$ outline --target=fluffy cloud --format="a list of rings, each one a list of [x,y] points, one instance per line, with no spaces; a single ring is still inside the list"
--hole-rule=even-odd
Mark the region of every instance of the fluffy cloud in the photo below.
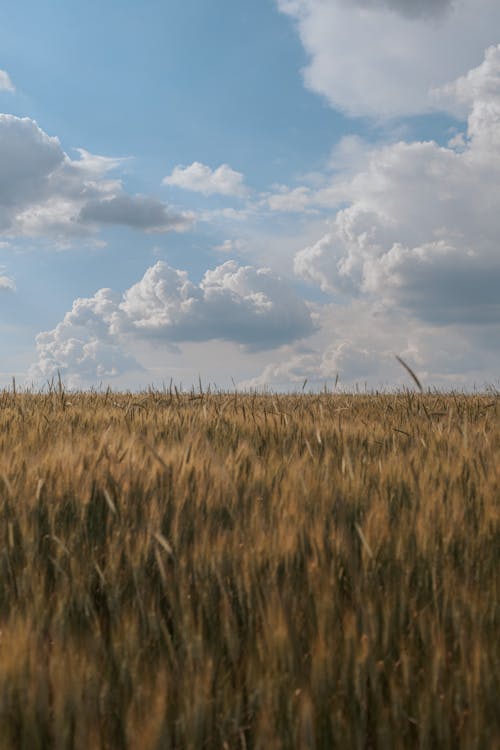
[[[332,106],[353,115],[390,116],[418,114],[439,106],[431,92],[478,63],[486,46],[497,43],[500,24],[500,6],[496,0],[463,0],[456,2],[441,0],[328,0],[276,0],[280,9],[294,20],[309,60],[304,72],[305,83],[312,90],[324,96]]]
[[[194,162],[190,165],[185,167],[181,166],[176,166],[170,175],[163,179],[163,184],[173,186],[207,195],[218,194],[228,196],[243,197],[248,194],[248,189],[245,185],[243,174],[234,170],[228,164],[223,164],[213,170],[208,166],[198,162]]]
[[[309,310],[304,302],[287,283],[272,273],[269,269],[240,266],[234,261],[228,261],[205,274],[199,285],[193,285],[185,272],[174,269],[160,261],[146,272],[142,280],[127,290],[120,308],[125,315],[126,324],[133,330],[175,341],[200,341],[214,339],[233,341],[254,349],[271,348],[307,335],[314,329]]]
[[[409,380],[393,356],[398,353],[414,367],[424,383],[448,388],[490,384],[499,367],[500,325],[500,212],[500,46],[487,49],[483,63],[438,92],[458,105],[468,107],[467,131],[444,148],[433,142],[397,143],[367,150],[362,168],[355,152],[357,172],[345,167],[328,186],[309,192],[309,205],[336,210],[330,231],[296,254],[294,267],[299,276],[322,289],[334,302],[317,306],[322,329],[307,340],[307,347],[293,345],[258,376],[243,383],[250,386],[300,387],[306,376],[311,385],[331,384],[338,372],[344,385],[367,382],[375,387]]]
[[[155,265],[148,269],[141,280],[120,295],[103,288],[92,297],[75,301],[72,309],[53,330],[39,334],[37,338],[38,361],[31,371],[31,377],[37,380],[50,378],[59,370],[70,384],[112,376],[137,367],[137,362],[126,353],[136,342],[198,342],[218,339],[238,343],[253,351],[276,347],[308,335],[314,330],[314,323],[307,305],[285,282],[267,269],[238,265],[232,260],[206,272],[200,284],[193,283],[185,272],[171,267],[159,260]]]
[[[65,157],[57,138],[52,138],[45,134],[30,118],[20,118],[10,115],[0,114],[0,160],[2,167],[0,174],[0,208],[8,220],[9,208],[34,202],[40,194],[47,195],[51,193],[50,184],[51,177],[63,165]]]
[[[92,382],[117,375],[124,371],[141,367],[134,359],[124,353],[119,342],[109,331],[110,325],[119,304],[119,296],[108,289],[101,289],[91,298],[80,298],[75,300],[71,309],[53,331],[39,333],[36,340],[39,359],[31,369],[30,377],[36,380],[49,380],[60,373],[70,387],[76,386],[87,381]]]
[[[440,323],[464,322],[500,323],[500,255],[498,251],[500,186],[500,47],[491,47],[483,63],[444,91],[469,104],[468,130],[461,149],[439,146],[435,142],[399,143],[372,151],[364,170],[350,179],[318,192],[316,199],[324,204],[349,202],[348,206],[337,213],[331,232],[297,254],[294,266],[298,275],[318,285],[327,292],[367,296],[380,306],[407,310],[420,319]]]
[[[0,91],[4,91],[13,92],[15,91],[15,87],[12,82],[7,72],[3,70],[0,70]]]
[[[109,172],[119,167],[123,160],[93,155],[82,149],[79,150],[79,159],[71,160],[63,150],[58,139],[47,135],[32,119],[0,114],[0,232],[7,236],[39,236],[45,234],[67,236],[93,231],[98,225],[123,224],[147,231],[164,231],[184,229],[192,220],[192,216],[176,212],[153,197],[127,195],[124,191],[120,180],[110,179]]]

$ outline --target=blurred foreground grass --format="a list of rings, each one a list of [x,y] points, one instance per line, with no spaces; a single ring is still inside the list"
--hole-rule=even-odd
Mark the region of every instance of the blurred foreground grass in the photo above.
[[[297,395],[64,393],[62,389],[45,394],[0,392],[0,749],[87,748],[187,749],[372,748],[500,748],[499,580],[500,542],[500,398],[494,395]]]

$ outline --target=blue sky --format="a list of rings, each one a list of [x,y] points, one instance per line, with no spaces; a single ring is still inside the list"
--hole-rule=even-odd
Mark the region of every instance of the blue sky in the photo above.
[[[252,4],[218,0],[212,4],[193,0],[149,2],[90,2],[83,4],[56,2],[23,4],[12,11],[0,33],[4,67],[10,71],[19,91],[14,112],[37,119],[49,133],[58,133],[67,148],[84,143],[87,150],[114,156],[133,155],[138,163],[130,166],[130,184],[138,189],[149,190],[177,163],[192,163],[194,156],[208,163],[228,162],[242,170],[257,188],[264,188],[277,177],[288,177],[322,160],[344,127],[344,117],[326,106],[317,96],[305,90],[297,73],[305,61],[305,54],[290,23],[285,20],[272,1]],[[311,140],[311,123],[315,134]]]
[[[134,389],[173,378],[187,385],[201,378],[222,386],[294,388],[307,377],[313,387],[340,377],[346,387],[360,381],[374,387],[402,382],[394,353],[410,361],[428,384],[459,388],[498,382],[498,359],[490,343],[500,341],[500,259],[497,246],[500,190],[500,33],[500,9],[494,0],[354,0],[302,0],[143,2],[71,3],[51,1],[13,6],[0,27],[0,205],[0,380],[43,384],[59,371],[70,387],[103,384]]]

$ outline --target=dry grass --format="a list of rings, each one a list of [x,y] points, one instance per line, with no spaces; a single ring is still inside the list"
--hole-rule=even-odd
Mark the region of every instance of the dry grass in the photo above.
[[[500,400],[497,396],[465,396],[432,394],[263,396],[220,394],[65,394],[62,389],[45,394],[0,392],[0,748],[210,749],[365,748],[495,748],[500,746],[499,696]]]

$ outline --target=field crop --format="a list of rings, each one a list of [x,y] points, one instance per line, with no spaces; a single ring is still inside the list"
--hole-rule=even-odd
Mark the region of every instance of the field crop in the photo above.
[[[500,540],[500,399],[496,394],[468,395],[430,393],[277,395],[157,392],[137,394],[67,393],[60,387],[44,394],[1,392],[0,400],[0,749],[71,748],[225,750],[469,748],[500,748],[499,582]]]

